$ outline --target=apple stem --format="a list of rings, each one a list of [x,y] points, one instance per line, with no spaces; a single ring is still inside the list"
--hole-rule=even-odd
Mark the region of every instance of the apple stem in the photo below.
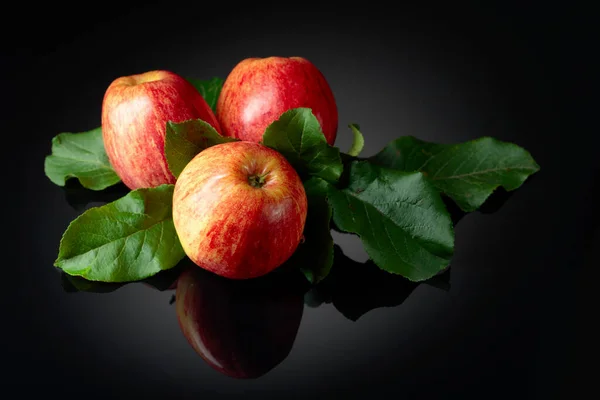
[[[263,175],[251,175],[248,177],[248,181],[251,186],[257,188],[261,188],[265,183],[265,176]]]

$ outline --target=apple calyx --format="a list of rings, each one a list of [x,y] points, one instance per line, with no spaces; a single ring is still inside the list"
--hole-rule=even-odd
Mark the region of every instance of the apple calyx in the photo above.
[[[266,180],[267,174],[260,175],[258,174],[253,174],[248,176],[248,182],[252,187],[257,188],[261,188],[266,182]]]

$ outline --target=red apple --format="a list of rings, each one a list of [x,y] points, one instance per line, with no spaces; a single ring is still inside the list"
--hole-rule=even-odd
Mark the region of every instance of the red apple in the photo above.
[[[190,119],[201,119],[210,124],[220,133],[220,126],[213,111],[198,91],[184,78],[172,72],[163,70],[155,70],[139,74],[117,78],[108,87],[103,98],[101,122],[104,144],[110,163],[125,185],[132,190],[143,187],[152,187],[167,183],[175,183],[175,178],[169,170],[164,153],[165,134],[167,121],[180,122]]]
[[[274,57],[248,58],[241,61],[234,67],[225,80],[217,102],[216,113],[224,135],[254,142],[260,142],[267,126],[280,117],[282,113],[292,108],[305,107],[310,108],[320,124],[328,143],[333,146],[336,138],[338,126],[338,113],[335,98],[325,77],[313,63],[302,57]]]
[[[184,251],[191,260],[199,266],[218,275],[234,279],[247,279],[265,275],[285,262],[295,251],[302,237],[307,213],[307,197],[301,180],[294,168],[280,153],[259,143],[244,141],[237,141],[215,145],[200,152],[185,167],[179,176],[175,185],[173,197],[173,222]]]
[[[223,374],[238,379],[250,379],[262,376],[281,363],[288,355],[293,346],[302,318],[304,305],[303,292],[289,273],[279,274],[280,269],[269,275],[251,280],[240,281],[227,279],[195,267],[183,272],[178,281],[176,291],[176,313],[179,325],[184,336],[190,345],[204,360],[209,366]],[[296,278],[304,280],[302,276]]]

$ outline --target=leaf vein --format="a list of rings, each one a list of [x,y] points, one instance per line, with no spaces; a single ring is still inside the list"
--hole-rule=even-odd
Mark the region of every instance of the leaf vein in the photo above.
[[[436,177],[432,177],[432,180],[453,179],[458,179],[466,177],[470,177],[488,173],[491,173],[508,170],[514,170],[535,171],[537,168],[530,166],[514,166],[512,167],[503,167],[491,168],[474,172],[457,175],[453,175]]]

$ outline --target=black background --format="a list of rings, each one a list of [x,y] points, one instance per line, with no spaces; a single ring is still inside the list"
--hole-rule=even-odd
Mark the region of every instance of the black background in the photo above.
[[[599,245],[597,201],[599,169],[593,139],[592,79],[592,13],[574,2],[562,7],[530,3],[526,6],[414,7],[400,5],[394,10],[374,2],[330,6],[305,3],[225,3],[176,7],[174,3],[138,5],[123,3],[80,6],[14,6],[5,10],[2,30],[4,190],[4,254],[1,387],[15,386],[21,395],[33,392],[69,397],[141,395],[152,398],[217,398],[241,395],[260,398],[325,398],[329,395],[411,398],[573,398],[593,383],[583,360],[591,361],[589,325],[594,280],[584,275],[598,264],[592,250]],[[365,136],[364,156],[373,154],[395,137],[410,134],[429,141],[456,143],[487,135],[513,142],[529,150],[542,169],[493,213],[476,212],[464,217],[456,227],[456,249],[450,272],[450,289],[419,284],[401,305],[372,309],[353,322],[329,303],[306,308],[290,355],[272,371],[256,380],[238,380],[216,373],[187,345],[176,323],[172,293],[133,283],[110,293],[66,292],[53,265],[62,231],[82,211],[67,203],[64,190],[52,184],[43,173],[43,159],[50,151],[50,138],[61,132],[77,132],[99,127],[101,100],[107,85],[117,77],[154,69],[169,69],[184,76],[200,78],[223,77],[243,58],[268,55],[305,56],[325,74],[338,101],[340,126],[336,145],[345,151],[352,141],[347,123],[359,123]],[[362,262],[367,258],[355,238],[337,234],[334,238],[348,257]],[[354,287],[354,301],[368,303],[378,288],[367,280]]]

